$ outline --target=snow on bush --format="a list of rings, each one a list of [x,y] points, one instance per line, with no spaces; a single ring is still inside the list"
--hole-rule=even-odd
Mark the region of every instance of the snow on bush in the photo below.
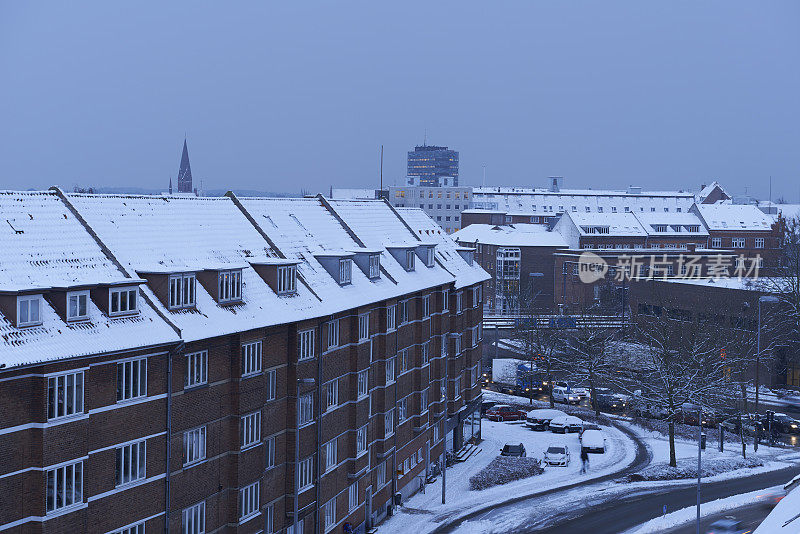
[[[482,490],[494,486],[503,484],[541,474],[544,471],[538,459],[526,457],[506,457],[498,456],[482,470],[470,478],[470,490]]]
[[[691,479],[697,477],[697,468],[696,459],[687,459],[679,462],[677,467],[672,467],[667,464],[655,464],[647,467],[636,473],[627,476],[629,481]],[[763,466],[763,462],[758,456],[745,458],[726,458],[703,460],[702,467],[702,476],[707,477],[744,468],[750,468]]]

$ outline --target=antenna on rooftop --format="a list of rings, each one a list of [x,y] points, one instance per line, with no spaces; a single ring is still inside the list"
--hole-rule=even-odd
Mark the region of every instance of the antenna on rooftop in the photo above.
[[[381,145],[380,166],[380,189],[382,192],[383,188],[383,155],[384,147],[385,146]]]
[[[426,145],[427,139],[427,128],[425,128],[424,131],[424,137],[423,146],[428,146]]]
[[[772,202],[772,178],[770,174],[769,181],[769,203],[771,206]]]
[[[483,176],[482,187],[485,187],[486,185],[486,165],[484,164],[482,165],[483,169]]]

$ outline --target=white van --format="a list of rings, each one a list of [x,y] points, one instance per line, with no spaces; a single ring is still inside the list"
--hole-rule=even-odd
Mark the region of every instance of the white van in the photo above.
[[[580,395],[573,393],[568,393],[567,388],[561,387],[554,387],[552,391],[552,395],[554,402],[558,402],[568,404],[579,404],[581,399]]]

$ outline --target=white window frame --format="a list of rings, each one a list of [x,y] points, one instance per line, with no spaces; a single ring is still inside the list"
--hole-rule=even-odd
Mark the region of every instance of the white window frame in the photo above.
[[[430,317],[430,295],[423,295],[422,298],[422,318],[426,318]]]
[[[415,259],[416,255],[413,250],[406,250],[406,261],[405,270],[410,272],[415,270]]]
[[[753,247],[757,249],[761,249],[765,248],[765,238],[755,238],[755,247]]]
[[[84,371],[77,371],[79,372],[67,373],[48,377],[47,417],[48,421],[71,417],[84,413]]]
[[[443,300],[442,305],[442,311],[449,311],[449,289],[444,289],[442,292],[442,296]]]
[[[462,313],[463,309],[463,293],[462,291],[458,291],[457,293],[456,291],[456,313],[458,314]]]
[[[79,321],[89,319],[89,311],[90,293],[87,289],[80,291],[71,291],[67,292],[66,303],[66,317],[67,321]],[[72,313],[72,302],[74,298],[75,304],[75,314]],[[83,308],[83,313],[81,313],[81,304]]]
[[[719,237],[713,237],[711,241],[712,241],[712,248],[721,248],[722,246],[722,239]]]
[[[286,266],[278,266],[277,271],[277,294],[284,295],[296,293],[296,265],[288,265]]]
[[[732,248],[746,248],[746,239],[744,238],[732,238]]]
[[[429,403],[429,389],[425,387],[420,393],[420,414],[424,413],[428,411]]]
[[[234,269],[231,270],[218,271],[218,302],[223,303],[242,301],[242,269]]]
[[[342,285],[350,284],[352,281],[352,259],[348,258],[341,258],[339,261],[339,284]]]
[[[263,360],[263,344],[262,340],[258,340],[241,344],[241,378],[245,378],[259,374],[262,370]]]
[[[309,329],[298,332],[298,361],[309,360],[315,357],[315,329]]]
[[[205,534],[205,500],[182,510],[182,534]]]
[[[107,534],[145,534],[145,521],[141,521],[132,525],[115,530]]]
[[[394,419],[394,415],[395,409],[393,408],[384,413],[384,423],[385,439],[393,435],[395,430]]]
[[[424,366],[428,364],[430,360],[430,341],[424,341],[421,346],[421,365]]]
[[[327,333],[326,340],[326,349],[331,350],[339,347],[340,338],[339,319],[333,319],[335,320],[328,321],[326,329]]]
[[[275,467],[276,438],[274,436],[264,440],[265,448],[265,471]]]
[[[324,508],[324,527],[326,533],[332,530],[336,525],[336,496],[325,503]]]
[[[115,449],[116,458],[115,469],[115,487],[125,486],[137,482],[146,478],[146,440],[142,440],[119,447]]]
[[[123,402],[147,396],[147,358],[139,358],[117,363],[117,402]]]
[[[376,279],[380,277],[380,254],[371,254],[369,257],[369,279]]]
[[[246,522],[260,514],[260,480],[241,488],[239,491],[239,524]]]
[[[115,316],[130,315],[138,313],[138,287],[133,287],[128,286],[124,287],[109,288],[109,316]]]
[[[358,372],[357,377],[357,399],[362,399],[368,396],[369,392],[369,386],[368,382],[369,378],[369,370],[365,369]]]
[[[198,351],[199,352],[190,353],[186,355],[187,369],[185,380],[185,388],[189,388],[199,386],[207,383],[208,377],[208,350]]]
[[[240,450],[243,451],[258,445],[261,439],[261,410],[240,417],[240,446]]]
[[[277,387],[277,370],[273,369],[265,373],[266,382],[265,386],[266,396],[265,401],[271,401],[276,399]]]
[[[21,295],[17,297],[17,326],[20,327],[42,325],[42,308],[43,301],[41,293],[34,295]]]
[[[338,378],[325,383],[326,405],[326,412],[331,411],[336,408],[339,404],[339,382]]]
[[[314,482],[314,472],[313,455],[299,461],[299,492],[300,492],[313,486]]]
[[[376,468],[376,473],[377,485],[378,489],[382,488],[386,483],[386,462],[381,462]]]
[[[455,377],[453,381],[454,385],[454,400],[461,398],[461,377],[460,375]]]
[[[367,440],[368,434],[368,425],[365,425],[357,429],[356,434],[356,456],[358,457],[367,452],[367,448],[368,444]]]
[[[398,412],[398,426],[404,422],[408,419],[408,412],[407,397],[399,400],[397,408]]]
[[[401,326],[407,324],[409,320],[408,306],[409,300],[408,299],[400,301],[399,306],[399,323]]]
[[[397,313],[397,309],[396,304],[392,304],[387,306],[387,314],[386,319],[387,317],[386,326],[387,332],[395,331],[396,327]]]
[[[386,359],[385,373],[386,381],[386,385],[394,383],[396,379],[395,370],[396,372],[395,365],[395,357],[391,357]]]
[[[197,428],[184,432],[183,441],[183,456],[184,460],[183,465],[185,467],[193,465],[206,460],[207,429],[205,425]]]
[[[368,311],[367,313],[363,313],[358,316],[358,322],[359,342],[365,341],[369,339],[369,317],[370,315]]]
[[[45,476],[45,495],[46,513],[49,514],[81,505],[83,501],[83,460],[69,463],[52,469],[48,469]],[[61,503],[59,504],[58,494],[61,494]]]
[[[300,399],[300,425],[302,426],[307,424],[311,424],[314,420],[313,392],[301,394]]]
[[[170,275],[168,285],[168,309],[177,309],[190,308],[195,306],[196,296],[196,278],[194,273],[181,273]]]
[[[265,522],[265,534],[274,534],[274,505],[269,505],[264,509],[265,517],[264,524]]]
[[[435,251],[434,247],[426,247],[426,266],[429,267],[434,267],[435,263]]]
[[[359,502],[358,495],[358,482],[356,481],[349,486],[348,491],[348,510],[351,511],[358,507]]]
[[[409,352],[407,347],[398,351],[398,359],[399,361],[398,376],[408,371],[409,369],[409,358],[408,354]]]
[[[473,308],[477,308],[481,304],[482,298],[482,290],[481,286],[478,286],[474,287],[472,292],[473,296]]]
[[[325,458],[325,473],[333,469],[337,466],[338,458],[338,449],[337,438],[335,438],[324,444]]]

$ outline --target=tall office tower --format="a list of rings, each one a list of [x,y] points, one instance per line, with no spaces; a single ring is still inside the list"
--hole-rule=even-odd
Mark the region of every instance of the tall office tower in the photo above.
[[[407,174],[409,185],[417,185],[430,187],[447,186],[458,186],[459,158],[459,153],[445,147],[424,145],[415,147],[414,151],[408,151]]]

